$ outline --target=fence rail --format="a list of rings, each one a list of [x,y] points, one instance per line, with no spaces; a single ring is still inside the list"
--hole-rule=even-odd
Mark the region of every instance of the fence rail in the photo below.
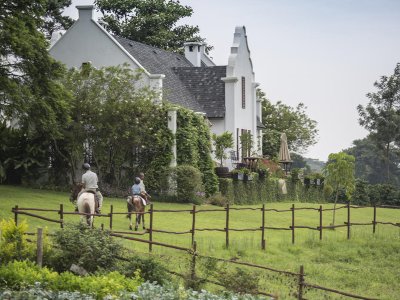
[[[296,290],[291,291],[291,295],[300,300],[307,300],[304,296],[305,292],[305,288],[324,291],[337,294],[351,298],[357,299],[374,300],[378,300],[378,298],[372,298],[353,294],[343,291],[321,286],[306,282],[306,275],[304,271],[304,267],[300,266],[299,273],[292,272],[285,270],[281,270],[266,266],[241,261],[231,260],[209,256],[199,254],[197,250],[197,245],[195,241],[192,245],[192,248],[181,247],[164,243],[122,235],[125,234],[134,234],[130,232],[124,232],[123,234],[111,231],[110,236],[138,242],[147,243],[150,245],[155,245],[163,247],[171,248],[176,250],[183,251],[192,257],[190,265],[190,276],[192,280],[201,280],[205,282],[224,287],[224,285],[217,281],[211,280],[207,278],[201,278],[196,276],[196,258],[206,258],[230,264],[234,264],[267,271],[276,273],[285,276],[289,276],[297,280],[298,284]],[[30,236],[35,235],[37,236],[37,264],[41,267],[43,259],[43,232],[42,228],[38,228],[37,233],[25,233]],[[271,297],[271,299],[279,299],[274,294],[263,291],[257,290],[256,294]],[[166,269],[168,273],[184,278],[188,276],[186,275]],[[121,257],[117,257],[117,259],[129,261],[125,258]],[[33,243],[35,241],[28,240]]]
[[[376,226],[379,224],[400,227],[400,223],[395,222],[377,221],[377,208],[392,209],[400,209],[400,206],[395,206],[385,205],[369,207],[361,206],[355,206],[349,204],[333,208],[323,208],[321,204],[319,208],[311,207],[296,207],[293,203],[291,208],[287,209],[278,209],[266,208],[264,203],[261,208],[247,207],[232,207],[228,204],[226,207],[218,209],[200,209],[195,205],[190,209],[175,210],[161,209],[154,209],[153,203],[147,212],[137,213],[140,214],[150,214],[150,228],[143,233],[136,233],[139,235],[149,234],[151,241],[153,232],[178,235],[191,234],[192,244],[195,239],[197,232],[211,231],[220,232],[225,232],[225,241],[226,247],[229,247],[230,239],[230,232],[261,232],[261,249],[266,250],[266,244],[265,238],[268,230],[292,231],[291,235],[292,243],[295,244],[296,230],[301,229],[311,230],[319,232],[319,239],[323,240],[323,230],[347,227],[347,238],[350,239],[352,226],[372,226],[372,233],[376,233]],[[18,215],[24,215],[41,219],[47,221],[57,223],[63,228],[64,222],[64,215],[94,216],[99,217],[109,218],[109,229],[113,230],[113,216],[137,214],[134,212],[114,212],[112,204],[110,207],[110,213],[106,214],[92,214],[64,211],[63,204],[60,204],[60,209],[24,208],[20,208],[17,206],[11,209],[14,214],[15,223],[18,223]],[[192,221],[191,228],[187,230],[177,231],[153,228],[154,215],[159,213],[190,213],[192,216]],[[231,220],[230,211],[261,211],[261,226],[254,228],[233,228],[230,226]],[[200,213],[208,213],[215,212],[225,213],[225,228],[200,228],[196,227],[196,215]],[[283,213],[291,212],[291,224],[286,227],[266,226],[266,212]],[[347,220],[342,224],[323,226],[323,212],[340,210],[347,209]],[[297,224],[296,219],[296,211],[305,211],[303,210],[316,211],[319,215],[319,226],[310,226]],[[351,209],[363,209],[366,208],[373,208],[372,222],[359,222],[351,221]],[[31,211],[44,212],[55,212],[59,214],[59,219],[53,219],[29,212]]]

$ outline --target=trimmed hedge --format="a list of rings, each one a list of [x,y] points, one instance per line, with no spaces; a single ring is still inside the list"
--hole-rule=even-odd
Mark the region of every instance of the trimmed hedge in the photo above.
[[[229,203],[242,205],[245,204],[254,204],[271,202],[288,201],[311,202],[324,202],[325,198],[322,187],[310,186],[305,186],[298,182],[292,182],[288,180],[286,181],[287,193],[285,195],[280,192],[277,178],[255,179],[251,181],[234,180],[226,178],[219,178],[219,186],[221,194],[225,197]]]

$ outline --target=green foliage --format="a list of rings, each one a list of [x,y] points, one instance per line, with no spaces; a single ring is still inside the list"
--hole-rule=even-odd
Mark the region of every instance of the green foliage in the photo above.
[[[389,170],[387,167],[386,155],[384,149],[376,144],[376,140],[369,134],[366,138],[353,141],[353,146],[345,150],[345,152],[355,157],[355,177],[366,181],[371,184],[387,183],[387,171],[389,171],[389,183],[400,187],[400,170],[398,166],[400,163],[400,155],[399,149],[396,149],[395,145],[390,144],[389,163]]]
[[[170,273],[167,273],[165,268],[160,265],[154,258],[150,257],[142,257],[138,255],[130,255],[126,257],[127,261],[124,262],[118,266],[118,271],[127,277],[135,277],[138,272],[140,272],[140,276],[146,281],[152,282],[156,282],[160,284],[164,284],[171,281]]]
[[[370,200],[368,190],[368,183],[364,180],[356,179],[355,182],[355,189],[354,193],[352,197],[352,203],[356,205],[358,205],[365,206],[370,204]]]
[[[239,293],[255,293],[258,291],[258,287],[260,279],[260,275],[256,273],[245,270],[241,268],[236,268],[235,271],[230,271],[225,267],[217,273],[217,278],[220,283],[229,290]]]
[[[44,0],[30,1],[19,1],[7,0],[0,3],[0,22],[1,26],[0,43],[0,88],[1,92],[0,103],[1,127],[8,127],[10,123],[16,132],[11,134],[23,137],[20,142],[6,143],[2,134],[0,140],[1,148],[0,152],[5,152],[11,156],[0,155],[0,174],[3,178],[7,175],[18,178],[14,182],[20,181],[22,171],[29,172],[45,165],[48,161],[50,145],[54,147],[56,139],[61,137],[63,126],[69,122],[68,104],[70,96],[59,82],[64,72],[64,67],[49,56],[47,40],[41,31],[45,21],[45,17],[49,9],[49,2]],[[17,152],[13,152],[17,148]]]
[[[354,156],[349,155],[344,152],[340,152],[338,153],[331,153],[328,158],[328,161],[325,166],[323,171],[325,176],[326,184],[331,185],[335,192],[335,198],[334,202],[336,208],[336,204],[338,201],[340,192],[344,191],[348,200],[350,200],[355,188],[354,168],[355,160]],[[332,224],[335,225],[335,220],[336,212],[334,209],[333,216],[333,220]]]
[[[145,1],[141,0],[137,1],[125,0],[113,1],[115,0],[96,0],[95,4],[104,16],[101,18],[105,23],[105,27],[114,34],[123,37],[174,52],[182,52],[182,48],[184,43],[189,41],[204,42],[204,39],[199,36],[199,30],[198,26],[182,25],[177,25],[181,19],[192,15],[193,11],[191,7],[182,5],[176,0],[169,1],[163,0]],[[208,47],[209,51],[213,47]]]
[[[201,172],[193,166],[187,165],[181,165],[176,168],[177,195],[179,202],[190,203],[195,203],[197,198],[197,193],[203,191],[202,183]],[[199,202],[195,204],[200,204]]]
[[[346,195],[350,198],[354,190],[354,185],[355,181],[354,176],[354,165],[355,161],[354,157],[343,152],[333,153],[329,155],[327,164],[324,169],[324,174],[326,177],[326,183],[332,186],[337,194],[340,189],[345,189]]]
[[[177,131],[176,135],[177,151],[177,161],[179,165],[190,165],[200,170],[203,175],[202,180],[206,196],[213,195],[218,189],[218,179],[214,171],[213,162],[211,156],[210,129],[203,116],[198,115],[187,109],[179,107],[177,117]]]
[[[92,229],[83,224],[77,225],[68,225],[62,230],[57,231],[54,240],[54,249],[52,255],[45,263],[60,272],[69,270],[72,264],[76,264],[82,267],[89,272],[94,272],[101,269],[108,270],[113,270],[117,263],[117,256],[122,254],[122,246],[113,239],[109,234],[109,232],[98,229]]]
[[[34,245],[27,242],[24,235],[27,231],[28,227],[27,223],[24,221],[17,225],[16,226],[14,220],[11,219],[7,221],[3,219],[0,223],[0,264],[3,264],[13,260],[33,259],[35,254],[35,249]]]
[[[231,132],[225,132],[219,135],[213,134],[213,136],[212,137],[215,149],[215,154],[216,158],[220,161],[220,165],[222,168],[223,164],[223,160],[227,158],[225,151],[226,149],[231,148],[232,148],[234,144],[233,140],[233,136]]]
[[[364,108],[361,104],[357,108],[360,116],[359,121],[360,125],[367,129],[370,133],[371,140],[374,141],[376,146],[384,151],[386,166],[386,179],[388,184],[390,180],[390,165],[391,159],[390,154],[394,151],[398,151],[400,146],[400,82],[400,63],[398,63],[395,68],[393,75],[381,77],[379,82],[375,82],[374,86],[377,90],[376,92],[367,94],[367,98],[369,98],[369,103]]]
[[[253,137],[250,131],[245,131],[240,135],[240,139],[241,151],[242,157],[248,157],[252,156],[253,152]]]
[[[79,291],[86,294],[92,294],[98,299],[103,299],[106,295],[116,296],[123,291],[136,291],[138,286],[142,283],[141,277],[137,274],[135,278],[127,278],[123,275],[117,272],[112,272],[105,274],[90,275],[85,277],[80,277],[68,272],[64,272],[59,274],[45,267],[40,268],[32,263],[27,261],[18,262],[14,261],[0,267],[0,277],[2,280],[0,283],[0,288],[9,288],[13,290],[21,290],[33,285],[38,281],[47,289],[55,291]]]
[[[295,108],[284,104],[280,101],[274,104],[266,98],[265,94],[259,89],[257,89],[257,95],[259,99],[262,99],[262,123],[267,127],[263,131],[263,154],[271,157],[275,157],[278,155],[280,144],[280,136],[283,131],[287,134],[288,147],[291,152],[303,153],[309,146],[314,145],[317,141],[318,131],[317,126],[317,122],[309,118],[306,113],[306,107],[303,103],[299,103]]]

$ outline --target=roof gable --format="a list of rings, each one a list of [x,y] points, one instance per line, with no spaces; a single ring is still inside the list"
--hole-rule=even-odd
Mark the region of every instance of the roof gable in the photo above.
[[[191,63],[183,56],[179,54],[171,52],[128,39],[116,36],[114,36],[115,40],[132,56],[139,61],[141,65],[152,74],[163,74],[166,76],[163,82],[163,89],[165,97],[168,101],[178,104],[195,111],[196,112],[206,112],[202,105],[196,101],[195,96],[186,87],[177,74],[172,69],[176,67],[192,67]]]

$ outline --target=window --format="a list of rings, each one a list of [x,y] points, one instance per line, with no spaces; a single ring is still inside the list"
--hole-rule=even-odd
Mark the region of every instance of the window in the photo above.
[[[242,108],[245,109],[246,107],[245,92],[245,77],[243,77],[241,78],[242,90]]]
[[[193,52],[193,46],[189,46],[189,51],[192,52]]]

